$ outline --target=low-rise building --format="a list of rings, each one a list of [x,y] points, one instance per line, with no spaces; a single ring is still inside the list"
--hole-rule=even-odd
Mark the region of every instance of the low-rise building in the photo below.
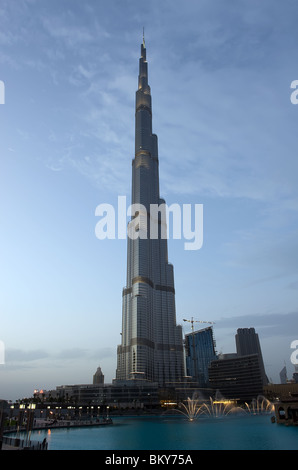
[[[260,368],[259,358],[257,354],[243,356],[239,356],[236,354],[229,354],[225,358],[221,358],[215,361],[212,361],[209,367],[209,382],[214,391],[219,392],[225,399],[234,399],[240,402],[250,401],[263,394],[263,383],[262,372]]]

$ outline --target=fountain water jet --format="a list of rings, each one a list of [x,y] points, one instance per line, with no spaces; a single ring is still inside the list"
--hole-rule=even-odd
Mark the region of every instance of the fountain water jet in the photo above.
[[[210,404],[204,403],[201,407],[202,413],[208,413],[210,416],[215,417],[220,417],[225,416],[231,413],[232,412],[243,411],[241,407],[236,406],[234,401],[228,400],[213,400],[210,396]]]
[[[189,421],[193,421],[200,416],[204,414],[216,418],[226,416],[230,414],[239,412],[244,413],[255,414],[272,413],[274,410],[274,405],[269,400],[262,396],[258,396],[257,399],[252,400],[250,405],[245,401],[245,407],[238,406],[234,400],[228,400],[221,398],[213,399],[209,396],[209,403],[204,402],[200,404],[198,398],[191,398],[189,396],[186,403],[180,403],[181,410],[175,410],[187,417]]]
[[[185,403],[180,403],[181,407],[185,410],[183,411],[179,410],[175,410],[186,416],[189,420],[189,421],[193,421],[197,417],[201,407],[199,406],[198,401],[197,399],[192,399],[188,397],[187,401],[187,405],[183,404]]]
[[[174,410],[181,413],[187,417],[189,421],[193,421],[199,416],[204,414],[208,415],[212,417],[219,417],[228,415],[231,411],[235,412],[239,410],[243,411],[243,409],[235,405],[235,401],[225,400],[213,400],[210,396],[209,403],[204,402],[200,403],[198,399],[188,397],[187,403],[180,403],[182,410]]]
[[[271,413],[274,411],[274,406],[268,399],[263,396],[260,395],[249,404],[246,401],[245,404],[246,408],[249,413],[254,415],[258,414]]]

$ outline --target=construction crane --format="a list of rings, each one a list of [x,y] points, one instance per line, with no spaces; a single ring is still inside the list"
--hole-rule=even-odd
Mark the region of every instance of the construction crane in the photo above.
[[[191,320],[185,319],[183,319],[183,321],[192,323],[191,324],[191,328],[193,332],[194,329],[194,322],[203,323],[212,324],[216,324],[213,322],[198,320],[194,320],[192,316]]]

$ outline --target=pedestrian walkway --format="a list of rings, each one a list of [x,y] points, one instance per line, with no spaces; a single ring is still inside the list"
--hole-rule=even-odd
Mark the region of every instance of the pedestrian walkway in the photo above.
[[[24,450],[22,449],[21,448],[6,444],[2,444],[2,449],[0,450]]]

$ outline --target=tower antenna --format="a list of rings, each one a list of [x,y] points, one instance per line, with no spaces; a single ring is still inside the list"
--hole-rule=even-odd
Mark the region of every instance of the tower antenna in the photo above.
[[[145,48],[145,43],[144,30],[144,26],[143,28],[143,45]]]

